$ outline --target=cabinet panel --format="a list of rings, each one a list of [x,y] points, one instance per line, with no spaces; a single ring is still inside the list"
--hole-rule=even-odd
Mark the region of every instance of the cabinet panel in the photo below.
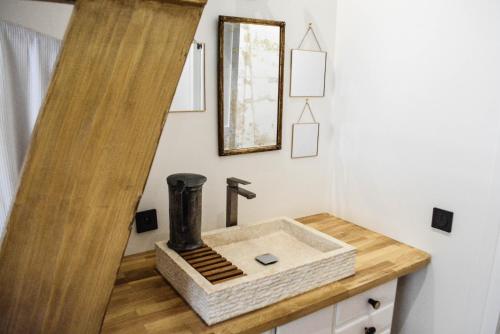
[[[357,320],[335,330],[335,334],[365,334],[365,327],[375,327],[377,333],[385,333],[391,327],[393,311],[393,306],[392,304],[382,309],[378,310],[370,315],[364,316]]]
[[[338,304],[337,306],[336,327],[342,326],[353,320],[363,316],[369,315],[377,311],[367,302],[371,298],[380,302],[380,309],[392,304],[394,303],[397,284],[397,280],[394,280],[343,301]]]
[[[333,333],[335,306],[330,306],[309,315],[288,323],[282,326],[277,327],[276,334],[302,334],[306,333],[309,334],[331,334]]]

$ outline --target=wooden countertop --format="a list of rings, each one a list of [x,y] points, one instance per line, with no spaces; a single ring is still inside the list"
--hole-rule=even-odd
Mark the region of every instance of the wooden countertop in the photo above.
[[[319,214],[298,219],[299,221],[352,245],[358,249],[356,261],[356,275],[244,315],[226,321],[210,327],[206,325],[155,269],[155,255],[154,251],[128,256],[123,259],[103,324],[102,333],[111,333],[259,333],[299,318],[391,280],[419,270],[430,262],[430,255],[422,251],[391,239],[385,236],[327,214]]]

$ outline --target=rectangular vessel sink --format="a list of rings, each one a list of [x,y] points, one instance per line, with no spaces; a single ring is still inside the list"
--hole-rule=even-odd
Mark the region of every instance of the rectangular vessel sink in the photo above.
[[[341,241],[289,218],[283,217],[248,225],[238,226],[202,233],[204,243],[243,271],[245,275],[216,284],[211,283],[176,252],[167,247],[166,240],[156,243],[157,269],[202,318],[209,325],[246,313],[352,275],[355,273],[355,248]],[[264,265],[256,261],[254,257],[268,253],[278,258],[278,262],[268,265]]]

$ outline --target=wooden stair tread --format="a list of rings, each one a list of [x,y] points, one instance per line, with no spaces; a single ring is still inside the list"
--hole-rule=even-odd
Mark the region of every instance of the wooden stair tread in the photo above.
[[[205,266],[219,263],[223,263],[227,261],[226,259],[222,257],[223,258],[219,258],[212,260],[200,263],[192,264],[192,266],[193,268],[198,270],[200,268],[205,267]]]
[[[230,280],[241,277],[246,276],[246,274],[242,273],[243,274],[236,275],[231,277],[225,278],[218,280],[210,282],[215,285],[215,284],[219,284],[227,281]]]
[[[220,268],[204,271],[200,271],[200,272],[203,276],[208,277],[212,275],[218,274],[238,269],[237,267],[233,265],[229,266],[226,265]]]
[[[234,278],[240,277],[245,275],[243,271],[223,257],[210,247],[206,245],[204,245],[198,249],[189,251],[179,252],[178,253],[181,257],[204,277],[213,284],[218,284]]]
[[[206,277],[210,282],[215,281],[239,275],[243,274],[243,272],[239,269],[235,269],[230,271],[212,275]]]
[[[194,250],[189,251],[179,252],[179,253],[182,257],[187,256],[194,254],[195,254],[206,251],[206,250],[211,249],[208,246],[204,245],[202,247]]]
[[[206,0],[78,0],[66,31],[57,62],[34,128],[9,217],[6,221],[6,231],[0,250],[0,333],[99,333],[117,274],[130,234],[132,222],[144,190],[171,103]]]
[[[215,251],[211,250],[206,250],[206,251],[195,254],[189,255],[184,257],[184,259],[188,261],[188,260],[192,260],[203,257],[211,255],[215,255],[217,254]]]
[[[197,270],[200,272],[202,272],[214,269],[223,267],[227,267],[227,264],[224,258],[224,261],[219,262],[214,264],[203,266],[198,267]]]
[[[201,257],[199,258],[189,260],[185,260],[190,264],[193,264],[202,263],[206,261],[212,260],[214,259],[221,258],[222,256],[216,253],[214,255],[210,255]]]

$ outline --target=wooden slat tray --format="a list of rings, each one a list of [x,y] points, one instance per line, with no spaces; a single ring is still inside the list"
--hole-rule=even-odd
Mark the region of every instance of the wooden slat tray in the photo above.
[[[195,250],[180,252],[178,254],[212,284],[218,284],[238,277],[245,276],[244,272],[229,261],[223,257],[210,247],[204,244],[202,247]]]

